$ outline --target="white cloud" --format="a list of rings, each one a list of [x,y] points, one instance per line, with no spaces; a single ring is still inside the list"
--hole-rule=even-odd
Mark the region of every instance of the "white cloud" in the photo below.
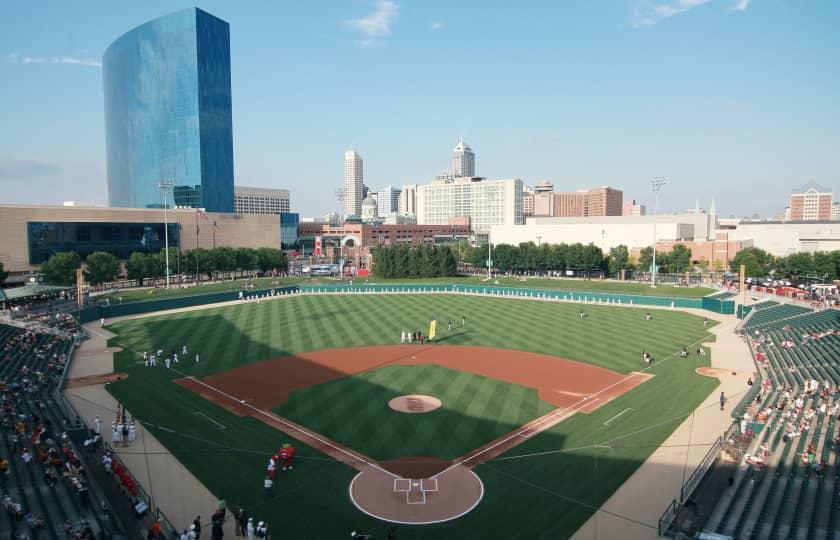
[[[440,21],[432,21],[431,25],[430,26],[431,30],[438,30],[444,27],[444,22]]]
[[[92,58],[80,58],[68,56],[64,56],[58,57],[54,56],[48,57],[39,57],[25,56],[18,53],[10,53],[7,57],[10,62],[22,64],[54,64],[77,65],[93,67],[101,67],[101,62]]]
[[[355,42],[358,47],[365,48],[381,46],[385,43],[380,38],[390,34],[392,25],[396,22],[399,17],[399,5],[395,2],[391,0],[376,0],[373,4],[374,10],[367,15],[356,19],[352,19],[347,21],[348,26],[364,35],[366,37]]]
[[[733,4],[730,9],[736,11],[742,11],[740,12],[746,11],[751,1],[752,0],[736,0]]]
[[[657,2],[646,0],[637,4],[634,10],[633,27],[647,27],[652,26],[663,20],[670,18],[678,14],[685,12],[709,2],[709,0],[672,0],[665,2]]]

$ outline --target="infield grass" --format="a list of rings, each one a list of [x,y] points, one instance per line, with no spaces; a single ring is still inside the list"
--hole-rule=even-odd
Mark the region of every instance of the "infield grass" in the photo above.
[[[653,310],[653,321],[645,321],[643,308],[585,305],[589,318],[579,320],[580,304],[446,295],[394,296],[307,296],[199,310],[119,322],[109,328],[119,335],[111,343],[128,349],[116,355],[116,369],[128,372],[128,378],[107,387],[137,418],[167,429],[150,429],[211,491],[249,509],[256,519],[267,519],[273,535],[297,538],[342,538],[358,527],[384,538],[385,524],[358,512],[349,499],[346,488],[356,471],[298,442],[300,458],[293,472],[279,475],[273,499],[266,499],[261,490],[267,456],[288,437],[252,418],[240,418],[171,382],[181,375],[163,368],[145,369],[137,352],[180,349],[183,344],[201,355],[202,363],[184,362],[178,368],[188,375],[203,376],[278,356],[328,348],[398,343],[401,330],[426,330],[431,315],[444,322],[451,319],[456,327],[450,335],[444,323],[440,333],[443,343],[519,349],[584,361],[625,373],[643,368],[642,349],[649,350],[656,360],[667,359],[650,370],[655,377],[590,414],[578,414],[475,470],[486,486],[485,498],[472,513],[450,523],[418,527],[400,527],[399,539],[456,538],[567,538],[577,529],[717,385],[717,381],[694,373],[696,367],[709,365],[710,356],[679,360],[677,351],[711,337],[699,317],[677,311]],[[437,442],[451,456],[473,441],[454,441],[468,423],[475,393],[468,384],[450,389],[452,397],[463,402],[439,428]],[[373,451],[396,456],[402,451],[433,452],[425,446],[402,446],[401,438],[416,431],[389,428],[381,415],[381,429],[368,429],[359,435]],[[370,372],[360,399],[379,400],[399,389],[398,372]],[[510,393],[496,404],[512,424],[541,410],[521,403],[526,394]],[[338,422],[328,406],[315,401],[308,410],[296,409],[303,424]],[[223,430],[195,416],[199,411],[227,427]],[[604,421],[629,408],[633,411],[605,427]],[[605,448],[599,443],[615,439],[622,441]],[[352,377],[333,383],[352,385]],[[428,433],[423,438],[433,443],[437,440]],[[529,453],[533,457],[508,459]]]

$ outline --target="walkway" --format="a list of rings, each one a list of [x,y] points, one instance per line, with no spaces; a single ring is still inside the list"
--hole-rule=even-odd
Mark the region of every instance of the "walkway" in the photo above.
[[[174,526],[182,528],[192,523],[196,516],[201,515],[209,535],[211,514],[217,506],[218,499],[202,484],[138,421],[136,442],[130,447],[117,447],[116,452],[142,487],[153,499],[153,506],[159,507]],[[106,347],[107,339],[114,335],[94,322],[84,326],[90,338],[84,341],[76,352],[68,372],[69,379],[113,372],[113,350]],[[85,422],[91,427],[97,414],[103,419],[103,435],[107,441],[110,437],[105,428],[116,415],[117,402],[106,389],[104,384],[66,388],[65,395]],[[234,537],[233,520],[228,518],[225,528],[225,537]]]
[[[595,513],[575,534],[572,540],[586,540],[595,538],[656,539],[658,520],[673,498],[678,498],[683,482],[694,470],[708,451],[709,447],[732,423],[731,412],[748,388],[747,381],[755,369],[747,344],[733,331],[739,320],[734,317],[711,314],[706,315],[721,322],[710,331],[717,336],[715,343],[708,344],[711,350],[712,367],[721,369],[721,384],[698,408],[693,417],[689,417],[606,502],[601,508],[604,512]],[[733,398],[726,403],[724,411],[720,411],[719,396],[721,391]],[[615,516],[626,516],[649,527]]]

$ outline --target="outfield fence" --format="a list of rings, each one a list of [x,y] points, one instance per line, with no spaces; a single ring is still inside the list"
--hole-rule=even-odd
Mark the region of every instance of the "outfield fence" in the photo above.
[[[171,298],[150,299],[146,301],[88,307],[76,311],[77,318],[82,324],[102,318],[110,318],[241,300],[240,293],[246,298],[282,296],[296,294],[350,295],[359,294],[459,294],[489,297],[536,299],[581,303],[611,305],[649,306],[703,309],[714,313],[731,314],[735,312],[734,302],[709,297],[691,298],[552,289],[453,284],[379,284],[375,283],[335,285],[311,285],[305,284],[254,289],[241,289]]]

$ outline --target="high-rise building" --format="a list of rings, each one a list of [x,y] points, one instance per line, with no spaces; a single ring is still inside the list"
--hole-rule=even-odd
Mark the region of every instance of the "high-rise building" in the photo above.
[[[122,35],[107,48],[103,56],[103,78],[105,113],[108,194],[110,206],[143,208],[163,206],[162,194],[155,184],[162,180],[173,181],[173,199],[167,204],[182,207],[201,207],[209,211],[234,212],[234,184],[229,23],[196,8],[189,8],[148,22]]]
[[[377,198],[378,212],[379,216],[385,216],[389,214],[398,212],[399,204],[399,199],[401,190],[390,185],[389,185],[379,190]]]
[[[347,150],[344,156],[344,176],[345,198],[345,215],[361,216],[362,203],[364,196],[363,160],[359,154],[353,150]]]
[[[398,213],[416,215],[416,198],[417,184],[411,185],[404,185],[400,193],[398,200]]]
[[[533,216],[551,216],[555,215],[555,200],[553,190],[553,184],[547,180],[541,180],[534,186],[534,195]]]
[[[452,172],[455,177],[471,177],[475,176],[475,155],[462,136],[453,151],[452,158]]]
[[[574,192],[561,192],[553,193],[554,203],[554,217],[583,217],[587,215],[587,200],[588,192],[585,190]]]
[[[290,212],[290,190],[239,186],[235,186],[235,213],[240,214],[278,214]]]
[[[798,189],[793,191],[790,196],[790,220],[795,221],[826,221],[832,219],[833,194],[831,189],[819,185],[813,182],[810,182]]]
[[[417,187],[417,223],[421,225],[447,225],[455,218],[469,218],[472,229],[479,233],[488,233],[491,226],[507,224],[524,224],[522,199],[524,191],[522,179],[507,179],[489,180],[477,177],[464,177],[452,181],[444,182],[435,181],[429,184]]]
[[[554,211],[553,216],[558,217],[618,216],[623,214],[623,192],[606,186],[586,190],[580,190],[576,192],[563,192],[553,193],[554,201]]]
[[[618,216],[622,215],[623,198],[623,191],[615,189],[605,186],[601,187],[590,189],[588,193],[587,216]]]
[[[534,188],[529,187],[525,185],[523,196],[523,216],[529,217],[534,215]]]

